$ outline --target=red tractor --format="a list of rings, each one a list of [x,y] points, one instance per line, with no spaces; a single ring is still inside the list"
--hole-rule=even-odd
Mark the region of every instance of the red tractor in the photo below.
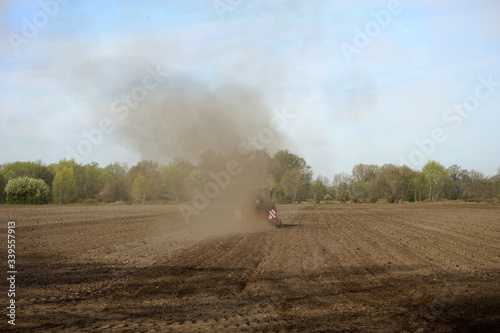
[[[276,206],[274,199],[272,198],[273,190],[267,187],[254,187],[244,196],[243,203],[235,213],[235,218],[239,220],[243,220],[247,221],[252,219],[267,220],[273,223],[279,229],[282,225],[282,221],[278,218]]]

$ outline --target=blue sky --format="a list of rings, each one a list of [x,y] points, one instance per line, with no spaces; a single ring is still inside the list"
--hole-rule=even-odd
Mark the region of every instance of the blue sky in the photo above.
[[[67,1],[45,0],[41,1],[3,1],[0,9],[0,163],[41,159],[49,164],[68,156],[68,147],[75,150],[85,137],[83,133],[98,129],[102,118],[111,118],[114,127],[80,159],[82,163],[97,162],[104,166],[117,160],[132,165],[144,157],[166,162],[176,157],[171,151],[142,150],[133,137],[123,140],[123,132],[134,130],[131,118],[125,123],[110,111],[112,103],[139,84],[149,68],[161,67],[169,76],[161,83],[162,89],[175,86],[179,77],[188,77],[211,91],[227,85],[243,86],[254,93],[271,118],[275,109],[285,109],[296,117],[279,133],[281,140],[269,144],[268,150],[286,148],[306,159],[316,173],[330,177],[339,172],[348,172],[357,163],[404,164],[419,170],[429,158],[448,166],[455,164],[493,176],[500,165],[500,83],[500,34],[500,2],[493,1],[222,1]],[[143,111],[153,103],[161,103],[159,90],[151,92],[134,112]],[[466,102],[477,103],[466,116],[446,111]],[[231,126],[239,126],[238,121],[248,109],[235,103]],[[255,134],[260,128],[241,126],[242,137]],[[443,140],[434,140],[432,132],[440,129]],[[136,132],[147,131],[147,127],[137,124]],[[346,45],[357,51],[346,56]],[[387,21],[377,21],[373,13]]]

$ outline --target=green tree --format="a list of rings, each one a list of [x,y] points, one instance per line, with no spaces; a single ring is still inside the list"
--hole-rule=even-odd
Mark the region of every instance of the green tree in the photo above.
[[[489,190],[490,184],[488,180],[483,173],[473,170],[468,171],[468,178],[469,180],[467,186],[468,192],[470,193],[470,197],[477,201],[483,200],[490,195]]]
[[[356,164],[352,169],[352,180],[350,183],[350,191],[353,198],[354,196],[354,201],[363,200],[368,200],[372,202],[376,202],[379,197],[378,193],[377,193],[375,184],[376,176],[379,170],[379,166],[371,164]]]
[[[127,165],[123,163],[117,162],[110,164],[104,168],[99,176],[99,183],[103,184],[103,188],[101,188],[101,192],[108,183],[107,191],[110,195],[108,199],[110,201],[114,201],[118,200],[127,201],[129,200],[129,194],[127,190]]]
[[[392,164],[384,164],[380,169],[378,173],[376,178],[377,188],[380,193],[386,198],[387,202],[392,203],[397,203],[402,196],[403,192],[402,179],[400,169],[396,165]]]
[[[345,203],[350,200],[351,194],[350,196],[349,187],[347,183],[342,183],[338,186],[337,193],[337,200],[341,202],[341,203]]]
[[[160,173],[162,181],[163,186],[162,193],[170,199],[178,202],[182,202],[188,198],[188,193],[187,186],[186,182],[193,167],[181,165],[171,163],[167,166],[161,168]]]
[[[351,198],[351,194],[349,190],[352,181],[352,177],[348,174],[344,172],[338,173],[334,175],[332,183],[332,190],[331,192],[335,194],[335,198],[339,201],[343,203],[347,202]]]
[[[447,169],[436,161],[430,161],[424,166],[423,171],[424,177],[428,190],[428,197],[429,201],[436,202],[439,198],[443,191],[448,180],[448,169]]]
[[[290,198],[291,202],[300,201],[304,200],[308,194],[309,188],[311,182],[312,174],[308,169],[303,170],[297,169],[292,169],[286,171],[281,180],[280,185],[283,190]]]
[[[47,166],[43,165],[41,161],[35,162],[16,162],[7,164],[3,167],[1,172],[7,181],[11,179],[26,176],[32,178],[38,179],[42,179],[49,187],[52,185],[53,177],[49,170]]]
[[[300,170],[298,169],[293,169],[291,170],[287,170],[283,176],[280,183],[281,186],[285,192],[290,198],[291,202],[295,202],[299,190],[300,184]]]
[[[4,188],[6,183],[11,179],[17,178],[25,176],[36,179],[41,179],[50,187],[52,186],[53,176],[48,167],[44,165],[40,160],[35,162],[18,162],[10,163],[3,165],[0,169],[0,202],[5,201],[5,195]]]
[[[371,164],[356,164],[352,169],[352,173],[353,181],[357,182],[361,181],[366,183],[375,181],[376,176],[379,169],[380,169],[379,166]]]
[[[143,160],[129,170],[127,174],[127,184],[128,192],[131,193],[133,185],[138,175],[142,174],[146,181],[146,185],[145,200],[156,200],[162,198],[162,186],[161,179],[159,171],[160,167],[158,163],[153,161],[149,161]],[[130,199],[134,200],[133,195]]]
[[[362,181],[354,181],[350,183],[350,185],[349,190],[352,195],[352,198],[353,202],[358,202],[367,199],[369,195],[368,194],[368,184]]]
[[[417,176],[418,172],[412,169],[405,165],[399,167],[400,192],[401,192],[400,196],[400,200],[403,202],[407,200],[410,201],[414,201],[412,183],[413,179]]]
[[[316,180],[311,184],[311,191],[313,195],[313,198],[316,203],[318,203],[324,198],[327,193],[328,189],[326,183],[325,185],[323,177],[319,176],[318,176]]]
[[[0,167],[0,203],[6,202],[4,201],[6,200],[5,187],[7,182],[4,176],[1,171],[1,165]]]
[[[134,203],[142,203],[146,201],[146,195],[148,190],[148,186],[147,181],[145,177],[142,173],[139,173],[133,183],[131,194],[131,197]]]
[[[99,192],[96,196],[99,200],[105,203],[108,202],[113,202],[119,200],[128,201],[129,195],[126,191],[126,186],[125,182],[127,170],[126,169],[126,164],[121,164],[116,162],[107,166],[101,170],[97,178],[96,182],[99,186]]]
[[[100,191],[96,196],[101,202],[106,203],[115,201],[114,189],[112,184],[111,181],[106,181],[102,189]]]
[[[464,197],[463,196],[465,191],[464,177],[464,169],[463,171],[459,165],[453,165],[448,168],[449,183],[446,189],[447,191],[447,198],[449,199],[456,200]]]
[[[99,193],[104,184],[100,182],[99,177],[101,173],[98,163],[95,162],[93,163],[81,166],[78,166],[75,176],[77,184],[77,197],[80,199],[95,199],[97,194]]]
[[[303,201],[307,199],[307,198],[311,198],[310,191],[310,189],[312,181],[312,172],[310,168],[301,172],[300,176],[301,182],[300,180],[300,185],[297,197],[297,201]]]
[[[6,193],[7,197],[7,202],[13,204],[44,204],[48,202],[48,200],[50,189],[48,185],[41,179],[36,179],[25,176],[21,177],[15,178],[9,180],[5,188]]]
[[[280,184],[276,183],[273,179],[270,184],[270,187],[273,191],[273,197],[276,201],[276,203],[281,204],[287,204],[291,203],[291,199],[290,198],[285,192],[282,188]]]
[[[415,171],[415,175],[414,176],[411,180],[409,186],[410,190],[407,196],[408,201],[412,201],[411,202],[415,201],[420,202],[426,200],[427,196],[427,191],[425,179],[423,172]]]
[[[310,171],[310,167],[303,158],[291,153],[287,150],[280,150],[273,155],[270,162],[270,172],[274,179],[277,183],[281,183],[283,177],[287,171],[298,170],[303,173]]]
[[[77,184],[74,169],[65,165],[61,165],[58,169],[54,178],[53,185],[53,190],[52,190],[54,202],[66,204],[74,201],[76,197],[77,193]]]
[[[499,167],[496,175],[492,177],[491,176],[492,190],[492,197],[498,199],[496,200],[500,200],[500,167]]]

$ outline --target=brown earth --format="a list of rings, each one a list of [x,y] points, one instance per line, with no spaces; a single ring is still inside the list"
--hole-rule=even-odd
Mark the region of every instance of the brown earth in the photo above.
[[[213,212],[189,224],[185,223],[176,206],[1,206],[2,249],[7,248],[7,221],[16,220],[16,303],[17,315],[15,328],[8,324],[4,313],[0,329],[33,331],[192,332],[234,332],[238,331],[279,332],[500,332],[500,205],[463,204],[458,205],[402,204],[396,205],[294,205],[277,207],[285,227],[276,229],[263,222],[259,230],[246,230],[218,223]],[[5,282],[1,297],[5,313],[7,287]]]

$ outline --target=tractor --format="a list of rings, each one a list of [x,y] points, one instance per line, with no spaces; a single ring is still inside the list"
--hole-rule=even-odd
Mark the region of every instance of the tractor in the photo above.
[[[243,198],[243,202],[239,209],[236,210],[235,214],[235,218],[239,220],[245,220],[247,221],[251,219],[267,220],[273,223],[279,229],[282,225],[281,219],[278,218],[276,206],[274,199],[272,198],[273,190],[267,187],[255,187],[250,189]]]

